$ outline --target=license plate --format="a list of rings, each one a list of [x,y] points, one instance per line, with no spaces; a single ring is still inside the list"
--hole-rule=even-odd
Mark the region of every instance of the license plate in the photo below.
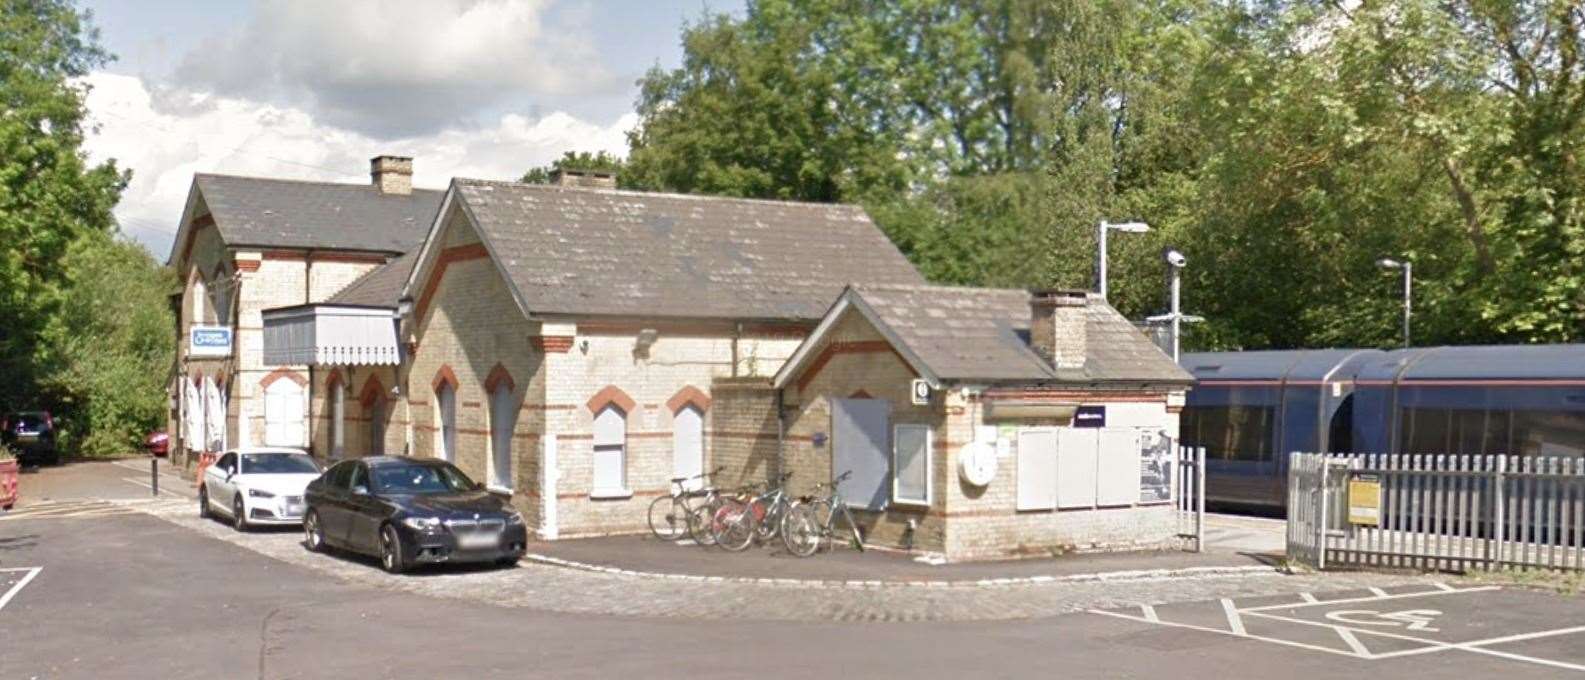
[[[300,503],[290,503],[285,506],[285,513],[290,516],[301,516],[304,512],[304,505]]]
[[[477,534],[460,534],[457,539],[459,549],[465,549],[492,548],[497,546],[499,539],[496,534],[479,533]]]

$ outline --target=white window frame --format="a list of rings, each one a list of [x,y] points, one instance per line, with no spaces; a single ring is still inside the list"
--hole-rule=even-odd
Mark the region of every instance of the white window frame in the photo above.
[[[503,381],[490,394],[489,416],[490,420],[489,452],[487,474],[487,487],[492,490],[511,494],[514,488],[514,468],[512,438],[516,423],[515,413],[517,409],[512,389]],[[503,452],[504,454],[505,480],[500,479]],[[504,452],[500,449],[504,442]]]
[[[896,424],[893,429],[892,438],[892,500],[893,504],[916,506],[931,506],[933,499],[933,429],[929,425],[917,424]],[[924,456],[925,474],[923,498],[906,498],[900,492],[899,472],[902,468],[899,458],[899,444],[902,440],[901,433],[905,429],[924,430]]]
[[[629,414],[614,404],[608,404],[596,413],[592,422],[591,451],[591,482],[590,497],[596,499],[619,499],[632,497],[633,493],[629,486],[628,479],[627,421]],[[609,484],[610,480],[600,480],[599,475],[600,467],[597,460],[602,452],[609,453],[615,451],[619,461],[620,478],[615,485]],[[599,422],[608,412],[621,421],[621,441],[601,440],[602,431]]]
[[[200,325],[205,323],[206,308],[207,286],[201,274],[196,276],[192,291],[193,298],[192,303],[192,317],[189,323]]]
[[[435,394],[435,431],[436,437],[432,448],[437,459],[455,463],[457,390],[448,382],[442,382]]]

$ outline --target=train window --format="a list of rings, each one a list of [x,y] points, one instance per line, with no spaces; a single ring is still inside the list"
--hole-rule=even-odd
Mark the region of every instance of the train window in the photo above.
[[[1214,459],[1258,462],[1271,460],[1276,408],[1270,407],[1235,405],[1210,407],[1206,406],[1186,407],[1183,412],[1181,436],[1185,445],[1205,447],[1208,458]]]
[[[1402,445],[1400,449],[1403,453],[1418,454],[1442,454],[1450,452],[1450,412],[1446,409],[1417,409],[1407,408],[1403,410],[1402,425]]]
[[[1512,437],[1515,453],[1526,455],[1585,457],[1585,412],[1553,411],[1513,411]]]

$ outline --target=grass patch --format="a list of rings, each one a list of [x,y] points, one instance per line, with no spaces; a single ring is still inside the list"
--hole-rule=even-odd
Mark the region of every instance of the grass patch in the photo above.
[[[1481,583],[1504,585],[1535,590],[1545,590],[1570,595],[1585,593],[1585,572],[1535,569],[1506,569],[1470,571],[1467,576],[1470,580]]]

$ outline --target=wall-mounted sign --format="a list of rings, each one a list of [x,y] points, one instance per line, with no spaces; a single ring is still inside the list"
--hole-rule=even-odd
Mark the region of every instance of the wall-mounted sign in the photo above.
[[[1379,475],[1362,473],[1351,476],[1348,483],[1348,519],[1351,524],[1374,526],[1378,526],[1380,522],[1381,494],[1381,484]]]
[[[1078,428],[1104,428],[1106,424],[1106,407],[1102,405],[1090,405],[1086,406],[1079,406],[1075,412],[1072,421],[1072,426]]]
[[[1172,456],[1173,440],[1163,433],[1142,432],[1141,437],[1140,503],[1147,503],[1165,501],[1172,499],[1172,469],[1174,462]]]
[[[233,339],[233,332],[231,328],[223,326],[203,326],[195,325],[189,329],[189,350],[188,355],[192,357],[227,357],[231,355]]]
[[[931,388],[928,382],[922,379],[913,379],[911,385],[911,397],[913,405],[929,405]]]
[[[823,447],[827,440],[827,434],[823,432],[816,432],[811,437],[811,443],[815,448],[819,448]]]

